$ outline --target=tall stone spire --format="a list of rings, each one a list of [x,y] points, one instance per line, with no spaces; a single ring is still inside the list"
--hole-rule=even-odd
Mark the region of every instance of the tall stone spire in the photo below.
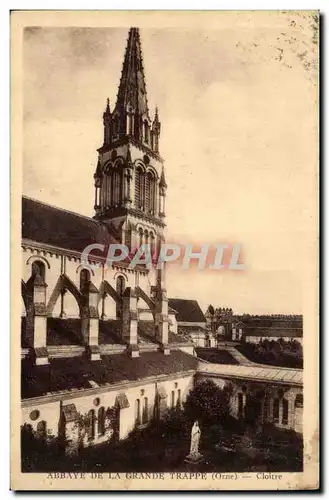
[[[115,123],[115,132],[118,136],[129,135],[138,140],[151,144],[151,133],[150,135],[151,121],[149,115],[144,71],[139,30],[138,28],[130,28],[127,43],[120,82],[118,91],[117,100],[113,113],[113,119]]]

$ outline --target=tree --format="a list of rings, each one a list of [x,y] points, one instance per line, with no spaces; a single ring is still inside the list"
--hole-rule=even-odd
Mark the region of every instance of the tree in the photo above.
[[[188,394],[184,407],[187,417],[192,421],[198,420],[198,421],[209,424],[214,423],[221,423],[229,416],[229,409],[230,389],[229,387],[222,389],[219,387],[211,380],[207,380],[197,384],[192,391]]]
[[[210,304],[208,308],[208,311],[211,316],[213,316],[215,312],[214,307]]]

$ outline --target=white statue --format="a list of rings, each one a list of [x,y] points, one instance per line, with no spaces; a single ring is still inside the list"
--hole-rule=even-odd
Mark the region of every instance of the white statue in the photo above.
[[[199,444],[201,435],[201,431],[199,426],[198,421],[195,421],[192,427],[191,433],[191,437],[190,452],[187,458],[190,461],[198,461],[200,460],[202,456],[199,452]]]

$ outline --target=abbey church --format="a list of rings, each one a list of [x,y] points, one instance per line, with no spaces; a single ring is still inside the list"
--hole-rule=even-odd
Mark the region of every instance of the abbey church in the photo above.
[[[176,301],[181,311],[168,307],[164,271],[139,265],[133,269],[128,268],[129,258],[109,266],[101,252],[93,252],[89,266],[83,266],[81,254],[88,245],[121,243],[129,247],[130,258],[142,244],[149,244],[153,258],[157,255],[164,237],[167,183],[160,148],[161,125],[157,109],[151,118],[148,106],[139,29],[130,28],[116,103],[112,110],[108,99],[103,116],[104,140],[98,151],[97,165],[94,174],[95,197],[93,217],[87,217],[25,197],[22,201],[22,366],[22,423],[30,424],[39,434],[60,436],[73,447],[79,436],[86,446],[102,442],[113,435],[120,439],[125,438],[134,427],[146,425],[152,418],[159,417],[168,408],[181,405],[192,386],[197,362],[191,337],[181,333],[177,319],[179,315],[184,319],[184,308],[190,310],[183,332],[203,330],[205,319],[196,301]],[[86,416],[83,432],[75,425],[80,415]]]

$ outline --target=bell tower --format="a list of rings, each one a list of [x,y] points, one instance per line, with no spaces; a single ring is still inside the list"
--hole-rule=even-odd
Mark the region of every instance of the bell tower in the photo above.
[[[158,108],[155,111],[153,120],[150,116],[148,105],[139,28],[130,28],[127,41],[116,103],[112,111],[108,98],[103,116],[103,125],[104,129],[103,144],[98,150],[98,162],[94,176],[95,188],[95,218],[112,226],[120,237],[121,243],[126,244],[132,253],[142,244],[149,244],[154,256],[163,239],[163,230],[165,226],[165,201],[167,185],[165,179],[163,160],[160,155],[159,144],[161,129]]]

